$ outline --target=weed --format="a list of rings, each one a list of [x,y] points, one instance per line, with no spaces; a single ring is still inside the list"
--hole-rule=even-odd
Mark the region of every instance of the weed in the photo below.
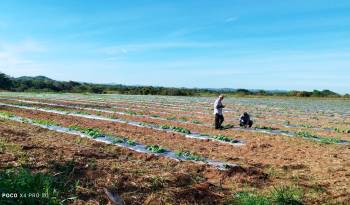
[[[166,183],[164,179],[165,178],[155,176],[153,177],[151,177],[151,187],[152,191],[156,191],[160,189],[161,188],[165,187]]]
[[[275,187],[273,191],[271,193],[271,197],[274,203],[278,205],[282,205],[286,204],[297,205],[302,204],[302,201],[303,195],[301,190],[295,187],[282,186],[280,187]]]
[[[150,116],[155,118],[159,118],[160,116],[156,114],[151,114]]]
[[[18,195],[17,199],[2,197],[0,199],[0,204],[25,204],[29,205],[44,204],[60,204],[59,195],[59,191],[55,187],[54,179],[50,176],[45,174],[39,173],[34,174],[29,171],[24,169],[14,170],[11,169],[9,170],[0,171],[0,185],[2,193],[15,193]],[[36,197],[29,197],[30,193],[40,193],[40,196]],[[19,197],[21,193],[22,197]],[[27,197],[23,197],[25,195]]]
[[[255,192],[239,192],[235,194],[234,199],[228,204],[235,205],[268,205],[272,204],[279,205],[302,205],[302,199],[303,195],[302,190],[299,189],[295,187],[281,186],[283,187],[277,187],[268,193],[264,194],[260,194]]]

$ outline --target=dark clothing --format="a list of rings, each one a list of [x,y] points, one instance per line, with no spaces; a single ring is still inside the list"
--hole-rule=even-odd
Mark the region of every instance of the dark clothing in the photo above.
[[[243,127],[252,127],[253,123],[252,119],[251,121],[250,118],[249,114],[245,113],[246,114],[241,115],[240,120],[240,126]]]
[[[223,115],[215,114],[215,129],[219,129],[222,128],[222,124],[224,120],[224,116]]]
[[[251,128],[253,124],[253,122],[254,121],[250,120],[247,122],[246,123],[241,121],[240,124],[241,127],[247,127]]]

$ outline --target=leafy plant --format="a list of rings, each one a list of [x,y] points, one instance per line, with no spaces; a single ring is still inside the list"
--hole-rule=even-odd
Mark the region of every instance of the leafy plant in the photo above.
[[[182,157],[186,159],[187,160],[202,161],[204,160],[204,158],[196,154],[189,151],[176,151],[175,154],[177,157]]]
[[[278,130],[278,128],[275,128],[267,126],[257,126],[255,127],[259,129],[270,130],[270,131],[273,130]]]
[[[156,114],[153,114],[149,116],[156,118],[159,118],[160,116]]]
[[[35,119],[31,121],[34,123],[39,124],[47,126],[58,126],[58,124],[52,121],[39,119]]]
[[[183,133],[187,134],[191,134],[190,130],[189,130],[185,128],[174,126],[173,126],[170,128],[174,131]]]
[[[152,152],[155,153],[162,153],[166,152],[166,150],[160,146],[158,145],[150,145],[146,146],[146,148],[147,150]]]
[[[130,115],[137,115],[137,113],[133,111],[127,111],[126,113]]]
[[[8,118],[14,117],[15,115],[8,112],[0,112],[0,116],[2,116]]]
[[[163,129],[170,129],[172,127],[168,125],[161,125],[160,128]]]
[[[177,118],[175,117],[168,117],[165,119],[170,120],[177,120]]]
[[[136,144],[137,143],[133,140],[127,140],[126,143],[132,146],[135,146]]]
[[[78,126],[72,125],[74,126],[70,126],[68,127],[72,130],[75,130],[83,133],[88,135],[93,138],[103,137],[104,136],[99,129],[95,128],[83,128]]]
[[[226,142],[231,142],[231,139],[223,135],[218,135],[213,137],[214,139]]]
[[[192,120],[192,123],[197,124],[202,124],[202,122],[198,120]]]

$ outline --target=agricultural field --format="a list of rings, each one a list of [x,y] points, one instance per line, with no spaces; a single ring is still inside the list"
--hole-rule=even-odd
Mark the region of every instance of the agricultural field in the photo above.
[[[350,100],[340,99],[270,98],[225,98],[223,102],[226,106],[224,110],[226,130],[213,130],[213,103],[216,98],[202,97],[184,97],[101,94],[68,94],[22,93],[0,92],[0,179],[0,188],[14,192],[26,192],[30,190],[46,194],[44,198],[27,198],[24,204],[70,204],[111,204],[106,193],[113,194],[126,204],[305,204],[350,204]],[[243,129],[238,126],[238,118],[244,112],[248,112],[252,117],[254,124],[252,128]],[[0,204],[8,204],[11,199],[0,198]],[[28,184],[19,183],[18,178],[24,178]]]

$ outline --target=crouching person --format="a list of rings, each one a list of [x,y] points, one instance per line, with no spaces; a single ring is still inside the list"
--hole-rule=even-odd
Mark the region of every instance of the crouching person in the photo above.
[[[253,124],[253,122],[250,118],[249,114],[246,112],[244,112],[244,114],[240,116],[240,126],[246,128],[248,127],[251,128]]]

